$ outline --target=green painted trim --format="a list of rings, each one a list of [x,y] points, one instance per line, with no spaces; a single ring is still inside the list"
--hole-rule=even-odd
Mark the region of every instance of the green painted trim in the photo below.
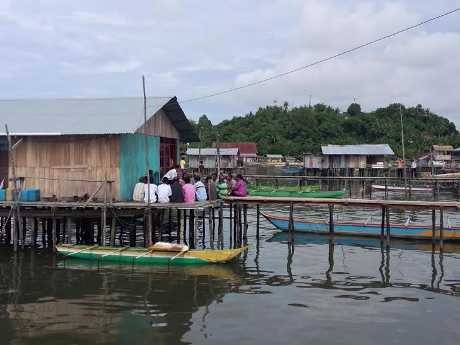
[[[145,176],[147,170],[145,162],[145,146],[144,135],[140,134],[121,134],[120,137],[119,163],[120,179],[120,200],[125,201],[132,200],[132,195],[135,184],[138,182],[139,177]],[[160,138],[155,136],[147,136],[147,148],[149,164],[149,169],[159,176],[160,170]]]

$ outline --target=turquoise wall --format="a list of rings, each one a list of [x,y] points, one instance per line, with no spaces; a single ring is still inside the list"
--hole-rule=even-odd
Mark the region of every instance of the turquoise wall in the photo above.
[[[146,172],[144,137],[142,134],[122,134],[120,137],[120,155],[119,159],[120,181],[120,197],[122,201],[132,200],[132,195],[134,187],[140,176],[145,176]],[[156,177],[159,176],[160,166],[160,138],[155,136],[147,136],[147,148],[149,164],[149,169],[153,170]]]

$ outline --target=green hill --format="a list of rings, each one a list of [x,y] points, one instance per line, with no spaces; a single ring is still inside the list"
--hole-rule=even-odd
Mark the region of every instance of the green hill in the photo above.
[[[215,142],[218,134],[221,142],[228,142],[249,141],[258,143],[259,154],[274,153],[298,156],[305,152],[319,153],[321,144],[345,144],[388,143],[399,157],[401,153],[400,104],[392,104],[384,108],[380,108],[368,113],[361,112],[360,106],[355,103],[350,105],[346,113],[323,104],[317,104],[312,107],[305,106],[290,108],[285,102],[283,106],[268,106],[260,108],[256,112],[226,120],[216,125],[212,125],[206,115],[201,116],[198,123],[194,124],[197,131],[201,135],[202,147],[209,146]],[[406,151],[406,157],[411,158],[429,151],[431,144],[450,144],[456,146],[460,144],[460,135],[454,124],[447,119],[433,113],[419,105],[407,108],[401,104],[401,110],[403,117]]]

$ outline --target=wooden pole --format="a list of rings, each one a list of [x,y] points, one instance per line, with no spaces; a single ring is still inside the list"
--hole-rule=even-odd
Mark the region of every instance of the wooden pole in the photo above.
[[[218,239],[220,246],[221,249],[223,249],[224,240],[223,237],[223,202],[221,202],[219,206],[218,215]]]
[[[107,192],[108,194],[107,177],[107,173],[106,176],[104,186],[104,205],[102,210],[101,221],[101,227],[102,225],[101,234],[101,246],[105,246],[106,237],[107,219],[107,203],[108,199]]]
[[[334,205],[329,205],[329,230],[330,234],[334,234],[334,218],[333,220],[334,212]]]
[[[53,250],[55,253],[56,249],[57,240],[56,231],[57,227],[56,218],[53,210],[52,227],[52,234]]]
[[[176,238],[176,242],[179,244],[181,241],[181,211],[180,209],[176,209],[177,217],[177,227]]]
[[[110,240],[110,244],[111,246],[115,246],[116,230],[116,219],[115,215],[113,215],[111,221],[111,227]]]
[[[214,230],[212,216],[211,208],[208,208],[208,213],[209,211],[208,218],[208,227],[210,235],[210,243],[212,250],[214,247]]]
[[[384,241],[385,237],[385,222],[386,208],[384,207],[382,207],[381,212],[381,241]]]
[[[185,244],[188,245],[187,240],[186,231],[187,233],[187,210],[184,210],[183,215],[184,215],[183,224],[183,239]]]
[[[260,206],[258,203],[256,206],[256,239],[259,240],[260,217]]]
[[[292,203],[290,203],[289,214],[288,233],[288,243],[291,244],[293,243],[294,222],[293,218],[294,208],[294,204]]]
[[[146,238],[145,243],[148,248],[152,243],[152,224],[151,203],[150,198],[151,194],[150,192],[151,188],[150,184],[151,182],[150,180],[151,178],[149,170],[148,145],[147,132],[147,105],[145,85],[145,78],[146,77],[142,76],[143,99],[144,101],[144,124],[143,128],[144,140],[144,153],[145,165],[147,180],[147,195],[148,193],[147,202],[147,227],[145,237]]]
[[[444,209],[440,208],[440,220],[439,237],[440,248],[441,252],[443,249],[444,233],[444,227],[443,214],[443,210]]]
[[[190,211],[189,224],[189,247],[193,249],[195,248],[195,212],[192,208]]]
[[[243,207],[243,240],[246,245],[247,242],[247,235],[248,225],[247,208],[247,204],[244,204]]]
[[[36,248],[37,231],[38,229],[38,221],[36,217],[33,218],[32,227],[32,236],[31,234],[32,246],[34,248]]]
[[[386,211],[386,241],[388,247],[390,243],[391,232],[390,217],[390,209],[387,208]]]
[[[435,242],[436,228],[436,214],[435,209],[432,209],[432,243],[434,246]]]

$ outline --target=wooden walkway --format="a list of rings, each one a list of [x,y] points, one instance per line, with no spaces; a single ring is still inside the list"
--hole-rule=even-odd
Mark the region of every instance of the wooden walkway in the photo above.
[[[265,197],[250,196],[246,197],[228,197],[223,200],[226,202],[231,203],[254,204],[284,204],[288,205],[293,204],[331,205],[352,206],[358,207],[381,208],[415,209],[447,209],[456,210],[460,209],[460,202],[445,202],[423,201],[410,201],[388,200],[351,199],[337,199],[315,198],[297,198],[275,197]]]

